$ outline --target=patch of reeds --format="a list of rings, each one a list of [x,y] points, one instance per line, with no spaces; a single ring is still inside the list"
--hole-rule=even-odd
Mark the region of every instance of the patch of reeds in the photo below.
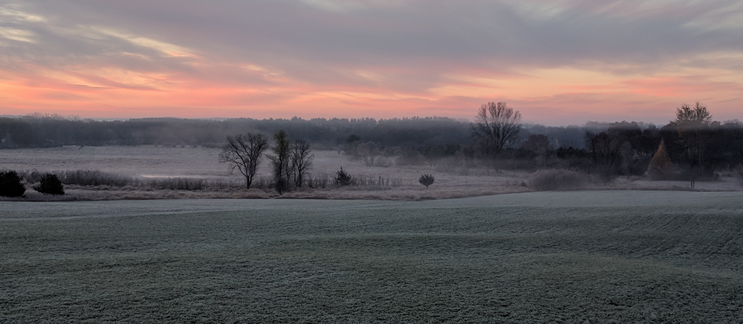
[[[399,187],[403,185],[403,179],[399,178],[394,178],[379,176],[376,177],[372,176],[352,176],[348,185],[351,186],[378,187]],[[335,179],[327,174],[323,173],[318,175],[310,175],[304,180],[310,188],[323,188],[321,189],[336,187]]]
[[[64,185],[95,186],[103,186],[122,187],[135,184],[136,180],[132,177],[125,176],[94,170],[69,170],[46,172],[40,172],[36,170],[26,170],[18,172],[27,183],[39,183],[47,173],[56,175]]]
[[[91,186],[105,186],[122,187],[135,184],[135,179],[131,177],[94,170],[68,170],[66,171],[60,171],[56,172],[63,184],[68,185]]]
[[[163,178],[151,179],[147,181],[150,188],[161,190],[188,190],[192,191],[199,190],[203,190],[206,186],[206,182],[204,179],[192,178],[187,178],[175,177],[173,178]]]
[[[32,184],[40,182],[45,173],[56,174],[64,185],[74,185],[83,187],[106,188],[127,188],[137,190],[175,190],[198,191],[204,190],[219,191],[233,191],[246,189],[244,178],[224,179],[212,179],[180,177],[143,178],[129,176],[95,170],[68,170],[48,172],[41,172],[33,170],[18,171],[20,177],[27,183]],[[359,187],[399,187],[403,185],[403,179],[379,176],[353,176],[350,181],[349,185]],[[304,180],[304,185],[309,188],[318,189],[336,188],[335,179],[328,174],[323,173],[315,175],[309,174]],[[256,177],[253,181],[250,188],[268,191],[274,188],[273,178],[268,177]]]

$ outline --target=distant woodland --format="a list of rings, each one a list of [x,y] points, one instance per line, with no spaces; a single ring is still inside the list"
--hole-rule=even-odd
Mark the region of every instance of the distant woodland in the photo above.
[[[282,129],[292,139],[300,139],[311,144],[313,149],[338,150],[357,158],[375,161],[375,157],[394,157],[399,164],[434,163],[443,159],[462,164],[485,164],[495,170],[502,168],[535,169],[552,168],[572,169],[606,176],[646,174],[653,158],[658,170],[674,167],[676,171],[667,174],[687,174],[691,172],[698,176],[711,176],[715,170],[730,169],[743,165],[743,124],[737,121],[720,122],[711,120],[711,114],[704,109],[705,117],[691,129],[679,120],[680,107],[674,120],[661,127],[637,122],[589,123],[583,126],[555,127],[530,124],[520,125],[516,135],[501,149],[493,150],[484,145],[477,131],[477,123],[449,118],[359,119],[251,119],[247,118],[218,120],[163,118],[133,119],[121,121],[104,121],[45,115],[0,118],[0,148],[5,149],[54,147],[67,145],[90,146],[117,145],[147,145],[223,147],[227,137],[248,132],[265,134],[270,138]]]
[[[217,120],[167,118],[150,118],[119,121],[102,121],[87,119],[64,118],[60,116],[35,114],[21,117],[0,117],[0,148],[32,148],[55,147],[67,145],[90,146],[115,145],[194,145],[220,148],[225,142],[225,137],[240,133],[255,132],[271,135],[281,130],[286,131],[292,138],[308,140],[317,149],[343,149],[347,141],[372,142],[384,148],[399,148],[406,147],[424,150],[431,147],[444,148],[450,152],[476,143],[472,133],[472,122],[439,117],[392,119],[323,119],[252,119],[248,118]],[[520,134],[520,141],[525,141],[531,134],[545,134],[551,139],[554,146],[584,148],[584,132],[606,130],[609,124],[592,123],[587,127],[552,127],[537,125],[526,125]]]

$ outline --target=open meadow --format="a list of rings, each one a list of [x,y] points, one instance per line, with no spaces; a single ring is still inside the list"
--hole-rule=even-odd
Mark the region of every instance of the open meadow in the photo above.
[[[27,183],[26,200],[87,200],[217,198],[274,198],[280,196],[270,188],[271,171],[268,159],[262,158],[253,190],[245,190],[243,177],[238,171],[230,172],[229,165],[219,162],[219,148],[184,146],[151,146],[69,146],[50,148],[0,150],[0,170],[15,170],[26,173],[52,172],[61,175],[67,172],[102,172],[104,180],[123,180],[117,185],[65,185],[66,196],[57,197],[40,194],[30,189],[33,184]],[[460,161],[446,159],[409,164],[398,163],[395,157],[380,157],[383,163],[368,167],[364,160],[354,159],[340,151],[320,150],[312,152],[314,158],[308,175],[317,184],[311,189],[305,187],[285,194],[281,197],[298,198],[338,199],[413,200],[469,197],[537,190],[532,184],[534,170],[522,169],[486,169],[482,165],[467,166]],[[652,181],[645,177],[617,177],[608,183],[601,181],[589,181],[574,189],[669,190],[689,190],[689,181]],[[694,189],[704,191],[743,191],[743,183],[737,174],[724,174],[714,181],[698,181]],[[341,188],[333,185],[333,177],[342,166],[358,183]],[[435,183],[428,189],[417,182],[422,173],[435,175]],[[191,184],[193,188],[181,184]]]
[[[248,200],[181,200],[50,202],[0,201],[0,323],[109,322],[135,323],[184,322],[261,323],[440,323],[743,323],[743,192],[587,191],[581,192],[538,192],[443,200],[411,201],[303,200],[268,199]]]
[[[270,189],[271,171],[269,160],[264,157],[259,166],[254,189],[246,191],[242,175],[236,169],[233,173],[227,164],[218,162],[220,149],[188,146],[173,147],[157,146],[110,146],[92,147],[66,146],[54,148],[0,150],[0,170],[5,169],[29,172],[53,172],[61,175],[66,171],[85,170],[100,171],[110,175],[130,178],[139,183],[165,181],[176,179],[199,182],[205,184],[198,190],[176,190],[131,184],[123,186],[66,186],[67,197],[48,197],[28,190],[26,194],[29,200],[84,200],[214,198],[267,198],[279,196]],[[452,168],[427,164],[407,165],[367,166],[364,161],[353,159],[339,151],[312,151],[313,157],[309,178],[325,180],[325,185],[314,189],[304,188],[284,194],[284,197],[304,198],[375,199],[410,200],[487,195],[509,192],[529,191],[522,184],[529,175],[523,172],[502,171],[497,173],[493,170],[485,177],[487,170],[462,170],[458,173],[450,172]],[[333,184],[333,177],[342,166],[358,183],[339,190]],[[417,182],[422,173],[436,174],[436,183],[427,190]]]

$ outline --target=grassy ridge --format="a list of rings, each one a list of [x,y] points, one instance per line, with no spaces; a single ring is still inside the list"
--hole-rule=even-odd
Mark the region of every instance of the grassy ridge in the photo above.
[[[422,202],[287,201],[202,201],[203,211],[183,214],[175,202],[111,202],[124,217],[104,217],[106,203],[28,205],[34,220],[24,220],[23,204],[4,202],[0,226],[0,322],[308,322],[496,322],[513,323],[562,322],[743,323],[743,210],[739,194],[687,193],[547,193]],[[663,203],[649,207],[641,197]],[[38,219],[45,207],[52,218]],[[53,218],[74,215],[87,216],[82,218]],[[598,201],[614,195],[614,202]],[[166,209],[178,214],[159,214]]]

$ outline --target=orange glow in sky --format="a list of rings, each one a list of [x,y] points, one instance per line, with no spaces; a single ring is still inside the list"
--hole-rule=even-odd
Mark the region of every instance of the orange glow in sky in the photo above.
[[[478,106],[488,101],[504,101],[522,113],[525,121],[553,125],[580,124],[590,120],[608,121],[631,120],[664,123],[673,118],[673,110],[682,104],[700,101],[708,106],[716,120],[743,119],[743,8],[737,1],[717,1],[696,5],[661,4],[657,1],[639,1],[636,6],[602,6],[590,1],[462,1],[458,6],[444,1],[432,1],[422,10],[417,1],[260,1],[238,4],[231,2],[163,1],[156,4],[138,0],[122,3],[85,1],[41,6],[19,1],[0,4],[0,115],[53,114],[91,118],[181,117],[190,118],[240,117],[261,118],[331,118],[439,116],[472,119]],[[705,46],[688,45],[696,40]],[[450,21],[447,27],[437,21]]]

